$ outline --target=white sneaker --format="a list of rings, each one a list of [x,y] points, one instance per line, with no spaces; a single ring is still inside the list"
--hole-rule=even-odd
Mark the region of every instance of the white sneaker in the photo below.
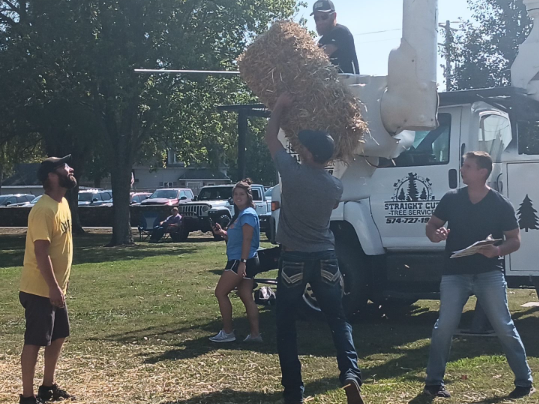
[[[223,330],[221,330],[218,334],[214,336],[209,338],[210,341],[215,342],[232,342],[236,340],[236,338],[233,330],[231,333],[227,333]]]
[[[252,337],[250,333],[243,341],[246,342],[251,342],[262,343],[263,341],[261,334],[255,337]]]

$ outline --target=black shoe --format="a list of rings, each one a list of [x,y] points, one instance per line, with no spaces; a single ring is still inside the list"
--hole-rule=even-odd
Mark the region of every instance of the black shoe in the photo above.
[[[532,395],[536,391],[532,386],[526,387],[518,386],[509,394],[509,398],[514,398],[512,399],[520,398]]]
[[[23,397],[23,395],[20,395],[20,397],[19,404],[44,404],[44,401],[38,397],[34,396],[28,397]]]
[[[51,401],[64,400],[68,399],[71,400],[75,400],[75,397],[68,393],[64,390],[59,388],[57,384],[53,384],[52,386],[40,386],[38,392],[38,397],[43,401]]]
[[[355,379],[349,379],[345,381],[344,389],[346,393],[347,397],[347,404],[365,404],[361,396],[361,390],[360,385]]]
[[[451,394],[445,388],[445,386],[441,385],[426,385],[424,388],[423,393],[426,395],[433,397],[438,397],[447,398],[451,397]]]

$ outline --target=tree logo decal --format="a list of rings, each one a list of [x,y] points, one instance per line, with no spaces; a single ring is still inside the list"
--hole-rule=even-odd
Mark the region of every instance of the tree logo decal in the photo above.
[[[519,227],[527,232],[531,229],[534,230],[539,230],[539,219],[536,213],[538,212],[534,208],[531,200],[527,194],[524,199],[519,208],[517,212],[519,223]]]
[[[399,180],[394,185],[395,189],[395,193],[391,200],[406,202],[413,202],[435,200],[435,197],[432,192],[432,184],[429,178],[424,178],[414,173],[409,173],[407,177]]]
[[[386,224],[392,225],[397,224],[423,224],[428,222],[439,202],[435,197],[432,190],[432,181],[428,178],[424,178],[415,173],[409,173],[406,177],[401,179],[394,183],[394,193],[391,197],[391,200],[385,201],[384,205]]]

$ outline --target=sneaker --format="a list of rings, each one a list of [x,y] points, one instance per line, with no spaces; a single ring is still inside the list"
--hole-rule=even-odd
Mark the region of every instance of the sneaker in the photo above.
[[[214,336],[209,338],[210,341],[215,342],[221,343],[228,342],[232,342],[236,340],[236,338],[233,330],[231,333],[227,333],[223,330],[221,330],[218,334]]]
[[[451,397],[450,393],[446,390],[444,385],[426,385],[424,388],[423,393],[429,396],[434,397],[438,397],[447,398]]]
[[[40,386],[38,392],[38,396],[43,402],[48,401],[66,400],[67,399],[71,400],[75,400],[75,397],[64,390],[59,388],[57,384],[53,384],[52,386]]]
[[[532,386],[526,387],[518,386],[509,394],[509,398],[515,399],[524,397],[532,395],[536,391]]]
[[[263,341],[261,334],[257,335],[259,336],[254,337],[250,334],[242,341],[245,342],[251,342],[262,343]]]
[[[361,389],[359,383],[354,379],[349,379],[345,381],[345,386],[343,387],[346,393],[347,397],[347,404],[365,404],[361,396]]]
[[[20,395],[19,404],[44,404],[44,401],[40,398],[35,396],[27,397],[23,397],[23,395]]]

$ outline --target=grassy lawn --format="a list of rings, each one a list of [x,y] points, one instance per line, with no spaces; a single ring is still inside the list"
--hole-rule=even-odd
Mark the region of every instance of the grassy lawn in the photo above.
[[[129,248],[103,248],[109,236],[96,233],[75,239],[75,255],[68,300],[73,331],[59,363],[58,383],[77,395],[79,403],[143,402],[148,403],[279,403],[281,397],[280,374],[275,340],[274,313],[272,309],[261,308],[261,328],[266,343],[259,345],[247,345],[240,342],[224,345],[213,344],[207,339],[220,329],[220,316],[213,290],[226,260],[224,243],[200,235],[184,243],[140,244]],[[421,395],[431,329],[437,317],[438,301],[422,301],[407,309],[384,313],[374,306],[352,320],[355,340],[364,376],[364,396],[368,404],[432,403]],[[512,390],[513,377],[496,338],[455,338],[446,377],[448,386],[454,397],[435,401],[450,404],[511,402],[504,396]],[[0,403],[15,403],[21,386],[19,361],[24,325],[23,312],[18,301],[18,283],[24,248],[24,233],[0,234]],[[298,321],[298,335],[306,392],[311,403],[346,403],[345,393],[338,386],[338,374],[330,332],[323,320]],[[509,298],[511,310],[528,352],[531,367],[539,379],[539,307],[523,308],[521,304],[538,299],[533,290],[511,290]],[[236,334],[242,339],[249,330],[241,301],[233,295]],[[470,299],[463,319],[470,322],[474,302]],[[519,400],[520,403],[539,403],[539,393],[530,398]],[[40,368],[35,380],[42,376]]]

